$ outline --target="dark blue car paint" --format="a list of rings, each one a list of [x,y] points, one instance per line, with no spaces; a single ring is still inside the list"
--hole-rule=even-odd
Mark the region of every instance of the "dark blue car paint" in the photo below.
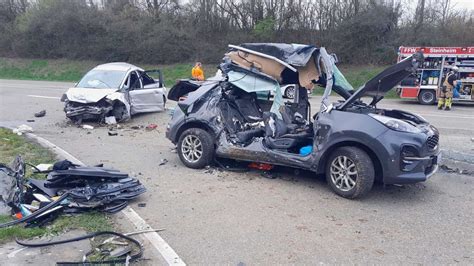
[[[201,93],[206,94],[201,97],[192,97],[199,100],[194,100],[192,110],[186,115],[177,107],[175,111],[166,134],[167,138],[176,144],[181,133],[186,129],[192,127],[198,127],[207,130],[214,136],[217,156],[239,160],[259,162],[305,169],[320,173],[325,173],[326,163],[325,159],[338,147],[346,145],[357,146],[363,149],[372,157],[375,165],[380,167],[377,178],[387,184],[415,183],[426,180],[429,174],[425,170],[432,165],[439,153],[439,147],[434,150],[427,149],[426,144],[427,138],[434,134],[438,134],[435,129],[427,124],[420,125],[422,133],[415,133],[401,132],[390,129],[367,114],[336,110],[317,114],[314,123],[314,132],[313,152],[309,155],[303,157],[297,154],[273,150],[266,147],[264,138],[258,138],[247,146],[234,145],[228,141],[224,130],[224,126],[220,120],[220,113],[218,105],[222,88],[218,86],[211,90],[207,89],[193,92],[197,94]],[[420,159],[409,173],[402,171],[400,166],[401,158],[401,148],[405,145],[409,145],[417,149]]]

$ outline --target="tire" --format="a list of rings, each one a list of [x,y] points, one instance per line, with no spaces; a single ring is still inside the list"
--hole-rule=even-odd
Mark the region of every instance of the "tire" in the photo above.
[[[202,129],[198,128],[191,128],[184,131],[179,137],[177,150],[179,157],[183,164],[190,168],[197,169],[203,168],[211,163],[213,159],[214,153],[213,137],[206,131]]]
[[[125,117],[128,117],[127,112],[126,106],[124,104],[117,102],[116,102],[113,107],[112,114],[115,118],[117,122],[119,122],[123,121]]]
[[[345,198],[353,199],[361,197],[367,194],[371,189],[374,183],[375,173],[373,162],[366,152],[356,147],[352,147],[342,147],[335,150],[328,158],[326,169],[326,179],[332,190],[337,194]],[[342,168],[342,173],[336,170]],[[356,174],[351,174],[352,171]]]
[[[436,101],[436,94],[435,90],[421,90],[418,96],[418,100],[420,104],[427,105],[431,105],[435,103]]]
[[[295,95],[295,87],[293,86],[289,86],[285,89],[284,94],[284,96],[289,99],[294,99]]]

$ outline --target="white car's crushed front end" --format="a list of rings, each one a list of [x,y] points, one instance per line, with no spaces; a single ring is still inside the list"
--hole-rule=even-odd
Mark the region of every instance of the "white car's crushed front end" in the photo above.
[[[67,118],[79,123],[84,120],[96,120],[99,122],[103,122],[107,116],[115,116],[117,121],[124,121],[130,119],[130,106],[123,93],[116,89],[100,89],[78,88],[70,88],[63,96],[61,100],[65,102],[64,110]]]

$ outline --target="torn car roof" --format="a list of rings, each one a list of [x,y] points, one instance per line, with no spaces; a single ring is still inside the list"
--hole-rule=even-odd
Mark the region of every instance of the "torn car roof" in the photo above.
[[[311,90],[320,77],[319,48],[310,45],[294,44],[272,43],[246,43],[239,46],[229,44],[230,50],[226,55],[231,61],[241,67],[252,70],[257,70],[272,77],[281,84],[297,84]]]
[[[291,65],[296,66],[305,66],[313,54],[318,48],[314,46],[310,45],[297,44],[275,43],[245,43],[240,45],[241,47],[261,53],[269,55],[275,57],[284,62]]]

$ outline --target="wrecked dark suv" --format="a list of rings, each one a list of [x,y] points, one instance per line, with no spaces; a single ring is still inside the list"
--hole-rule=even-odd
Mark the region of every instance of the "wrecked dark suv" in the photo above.
[[[377,104],[389,90],[414,71],[423,60],[423,54],[416,54],[386,69],[357,90],[353,89],[336,66],[334,57],[328,54],[325,49],[306,45],[284,44],[243,44],[239,46],[231,46],[222,63],[216,76],[203,82],[184,80],[177,83],[168,94],[169,99],[178,101],[178,105],[168,126],[166,135],[177,147],[177,151],[182,163],[191,168],[201,168],[212,163],[215,157],[301,168],[325,175],[330,186],[338,195],[348,198],[357,198],[370,191],[376,180],[386,184],[404,184],[424,181],[437,171],[439,151],[439,131],[419,115],[400,110],[389,110],[377,108]],[[319,113],[312,115],[307,91],[315,84],[325,88]],[[293,100],[284,103],[279,87],[285,84],[297,84],[298,88]],[[328,98],[333,90],[344,98],[331,104]]]

